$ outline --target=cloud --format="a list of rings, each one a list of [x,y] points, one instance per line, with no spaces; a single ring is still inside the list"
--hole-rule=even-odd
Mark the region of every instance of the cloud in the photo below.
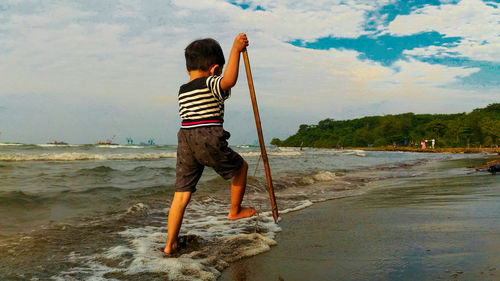
[[[306,40],[313,40],[319,36],[323,37],[331,35],[346,37],[356,37],[364,33],[362,26],[364,21],[364,13],[371,8],[362,1],[350,1],[348,5],[343,1],[287,1],[283,0],[277,1],[245,1],[233,6],[233,1],[208,1],[173,1],[180,7],[195,10],[217,10],[222,14],[222,18],[227,18],[231,25],[242,30],[255,30],[256,32],[272,34],[277,40],[284,41],[299,38]],[[242,8],[242,3],[254,7],[260,6],[262,9],[255,10]],[[207,15],[199,15],[203,20]]]
[[[276,132],[282,137],[296,131],[298,125],[330,117],[337,119],[356,117],[382,112],[389,113],[404,110],[419,112],[437,112],[469,109],[492,102],[498,94],[492,89],[477,89],[449,87],[465,78],[482,74],[482,65],[447,64],[440,61],[425,61],[423,57],[450,56],[468,56],[496,61],[499,47],[494,47],[498,38],[497,26],[491,27],[496,9],[481,3],[464,0],[456,5],[424,6],[411,7],[405,15],[394,15],[392,22],[379,23],[376,30],[386,32],[375,34],[366,28],[369,15],[395,1],[302,1],[269,0],[253,1],[236,1],[206,0],[139,1],[133,0],[115,1],[56,1],[3,1],[0,10],[0,98],[10,110],[14,108],[21,115],[2,118],[18,136],[45,141],[45,134],[65,131],[70,142],[94,142],[98,136],[119,135],[153,137],[160,143],[175,143],[175,132],[179,120],[176,97],[179,86],[187,81],[183,51],[188,42],[198,38],[213,37],[220,41],[227,58],[236,33],[246,32],[250,39],[249,53],[254,81],[266,135],[271,139]],[[227,128],[234,132],[232,140],[238,143],[249,143],[246,139],[253,138],[253,126],[241,126],[242,121],[253,120],[244,71],[241,67],[239,81],[227,103]],[[304,44],[311,44],[319,38],[341,38],[353,41],[353,48],[309,49],[296,47],[285,42],[298,39]],[[423,34],[437,34],[438,44],[413,45],[397,49],[395,37],[421,38]],[[382,51],[392,56],[389,63],[366,54],[382,42]],[[459,13],[467,14],[472,24],[461,26]],[[453,47],[441,45],[454,36],[461,40]],[[466,13],[467,9],[485,12],[484,19]],[[35,131],[29,126],[32,118],[40,118]],[[484,37],[476,30],[487,24]],[[41,119],[39,107],[49,108]],[[107,120],[103,126],[91,126],[100,120]],[[53,128],[44,128],[44,121],[52,122]],[[456,23],[449,23],[439,18],[447,16]]]
[[[44,21],[42,15],[31,15],[24,17],[17,15],[11,17],[8,24],[9,29],[15,38],[7,41],[8,52],[0,53],[0,76],[7,81],[0,89],[0,94],[23,93],[55,93],[67,95],[107,96],[112,95],[123,100],[127,100],[133,103],[148,100],[148,96],[156,96],[170,92],[175,95],[176,87],[165,89],[165,81],[168,71],[177,70],[182,58],[182,48],[174,43],[173,47],[177,46],[179,51],[173,54],[173,49],[167,48],[165,43],[155,38],[162,38],[161,30],[148,30],[139,36],[127,37],[130,27],[123,23],[113,23],[86,21],[88,13],[80,12],[61,7],[57,9],[64,12],[50,13],[52,19]],[[66,24],[67,14],[79,15],[78,19]]]
[[[397,61],[390,67],[374,61],[359,59],[359,53],[355,51],[337,50],[313,50],[289,46],[278,53],[270,54],[263,52],[258,52],[252,58],[258,66],[263,61],[275,66],[286,65],[286,69],[270,69],[267,73],[272,72],[272,82],[266,81],[258,68],[254,77],[259,101],[265,106],[272,106],[281,110],[288,108],[296,108],[301,111],[313,112],[319,116],[329,116],[337,119],[341,116],[360,117],[368,112],[352,112],[348,108],[356,108],[365,103],[375,104],[381,100],[386,100],[386,105],[398,111],[402,108],[406,108],[421,112],[426,109],[455,103],[449,99],[455,99],[458,103],[471,93],[467,90],[446,89],[448,85],[455,83],[461,79],[479,71],[479,68],[460,67],[460,66],[451,67],[444,65],[422,62],[414,59]],[[234,99],[241,99],[236,95],[232,94]],[[429,108],[423,104],[433,104]],[[450,105],[446,110],[453,109]],[[401,106],[408,103],[410,106]],[[290,62],[291,57],[296,58]]]
[[[463,0],[456,4],[450,4],[438,6],[429,6],[419,9],[408,15],[404,15],[398,16],[391,22],[386,30],[389,34],[399,36],[431,31],[436,31],[449,37],[458,37],[465,38],[456,46],[446,48],[442,47],[429,47],[413,50],[411,54],[428,56],[448,52],[454,52],[456,56],[466,57],[474,60],[491,61],[500,62],[500,27],[499,23],[500,17],[500,13],[499,9],[479,0]]]

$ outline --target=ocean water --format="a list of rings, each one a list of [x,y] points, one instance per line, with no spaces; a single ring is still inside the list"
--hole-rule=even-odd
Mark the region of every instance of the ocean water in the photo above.
[[[249,163],[249,175],[244,205],[257,207],[258,216],[233,222],[226,219],[230,200],[230,182],[224,180],[209,168],[205,172],[186,212],[180,235],[185,237],[187,245],[176,258],[164,258],[162,252],[167,234],[166,224],[175,178],[176,146],[42,145],[0,144],[0,260],[0,280],[216,280],[231,262],[271,250],[276,243],[274,237],[282,230],[272,219],[263,166],[257,165],[260,153],[259,147],[234,147]],[[421,177],[431,173],[425,166],[441,167],[432,169],[433,177],[466,173],[465,168],[449,167],[435,163],[447,163],[463,159],[472,164],[485,155],[384,152],[353,150],[278,148],[268,147],[268,153],[280,215],[299,210],[325,200],[362,195],[374,186],[371,182]]]

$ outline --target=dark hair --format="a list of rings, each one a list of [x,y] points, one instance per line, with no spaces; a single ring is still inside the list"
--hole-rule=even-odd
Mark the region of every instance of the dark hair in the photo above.
[[[198,70],[207,71],[211,65],[217,64],[221,67],[225,64],[225,60],[222,49],[218,42],[216,40],[209,38],[204,39],[196,40],[187,46],[185,50],[186,66],[188,71],[194,70]]]

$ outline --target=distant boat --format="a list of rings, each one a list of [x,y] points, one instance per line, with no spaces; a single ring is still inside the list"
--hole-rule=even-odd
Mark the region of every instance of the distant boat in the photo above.
[[[146,142],[148,143],[141,142],[140,145],[143,146],[152,146],[156,145],[153,139],[150,139]]]
[[[114,135],[112,138],[107,140],[103,142],[104,141],[98,141],[97,140],[96,145],[118,145],[117,143],[113,143],[113,141],[115,137]]]
[[[68,143],[61,141],[55,141],[51,142],[47,143],[47,144],[56,145],[68,145]]]
[[[143,146],[152,146],[156,145],[153,139],[151,138],[146,142],[141,142],[138,144],[136,145]],[[127,145],[134,145],[134,142],[132,138],[128,137],[127,138]]]
[[[96,145],[118,145],[117,143],[113,143],[109,140],[108,140],[104,142],[102,141],[98,141],[97,140]]]

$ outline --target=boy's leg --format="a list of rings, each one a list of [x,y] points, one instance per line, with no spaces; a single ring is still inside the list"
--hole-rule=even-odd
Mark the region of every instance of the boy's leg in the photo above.
[[[177,240],[179,232],[182,222],[185,209],[189,202],[191,197],[192,192],[186,191],[188,192],[175,192],[173,200],[169,211],[168,220],[168,236],[166,245],[164,249],[164,253],[171,254],[177,251]]]
[[[242,202],[246,187],[248,165],[246,161],[243,161],[243,165],[235,174],[232,181],[231,190],[231,207],[227,218],[234,220],[253,216],[256,211],[253,207],[245,208],[241,207]]]

